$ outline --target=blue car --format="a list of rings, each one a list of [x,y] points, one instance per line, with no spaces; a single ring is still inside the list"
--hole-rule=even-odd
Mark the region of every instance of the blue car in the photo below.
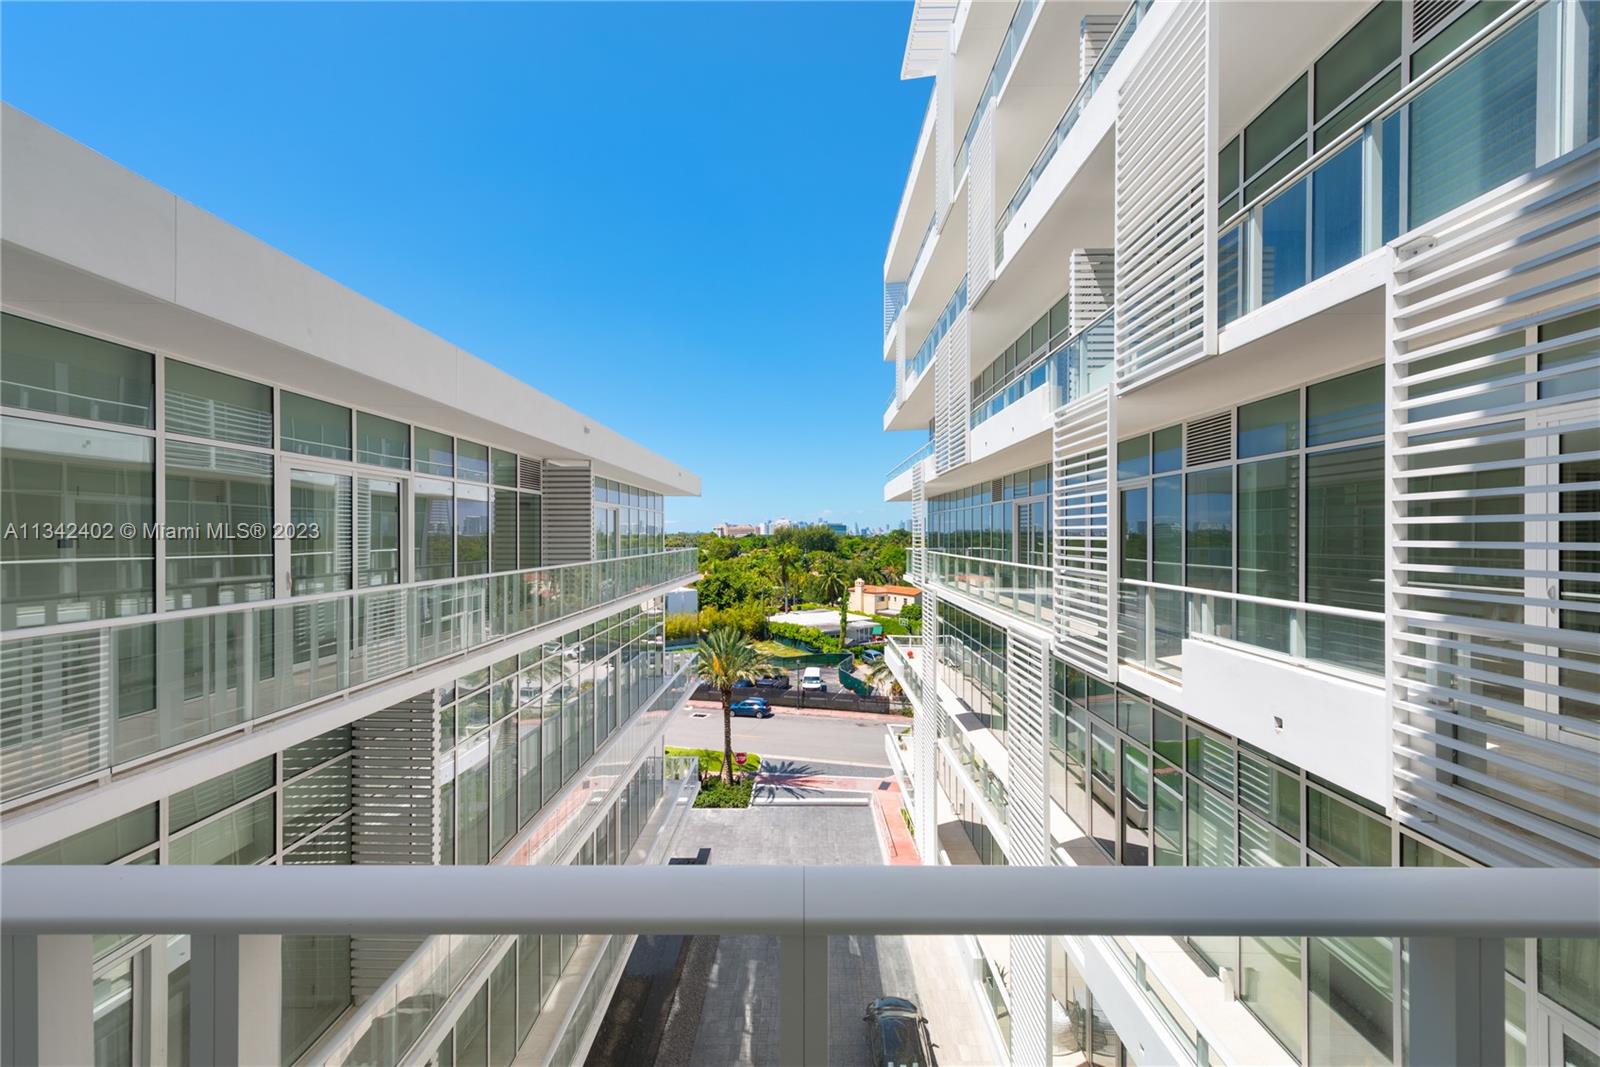
[[[759,698],[751,698],[736,702],[730,706],[730,711],[733,716],[765,718],[773,716],[773,712],[765,699]]]

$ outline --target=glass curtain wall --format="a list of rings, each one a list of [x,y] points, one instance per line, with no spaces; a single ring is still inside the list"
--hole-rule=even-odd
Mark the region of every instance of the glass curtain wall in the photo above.
[[[618,558],[662,551],[665,547],[664,510],[664,496],[598,476],[594,481],[593,499],[594,503],[593,513],[596,559]]]
[[[1118,473],[1122,579],[1237,593],[1279,601],[1379,612],[1383,607],[1383,524],[1382,367],[1371,367],[1237,407],[1232,458],[1217,462],[1195,462],[1182,446],[1185,430],[1181,424],[1119,442]],[[1300,613],[1304,633],[1292,633],[1291,613],[1283,606],[1237,601],[1219,611],[1218,634],[1284,652],[1303,647],[1311,658],[1357,668],[1381,659],[1382,622],[1313,612]]]
[[[927,547],[930,551],[1043,566],[1050,566],[1051,491],[1050,466],[1046,464],[975,485],[966,489],[930,498],[927,503],[928,515]]]

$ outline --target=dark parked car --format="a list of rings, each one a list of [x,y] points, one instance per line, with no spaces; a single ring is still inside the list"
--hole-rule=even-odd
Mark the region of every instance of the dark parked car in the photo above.
[[[927,1030],[927,1023],[914,1003],[903,998],[888,996],[877,999],[868,1005],[864,1019],[867,1029],[867,1043],[874,1067],[936,1067],[933,1045]]]
[[[736,702],[730,706],[730,713],[736,717],[755,717],[759,718],[772,717],[773,713],[766,700],[759,698],[751,698]]]
[[[745,678],[742,678],[735,681],[733,688],[738,689],[753,688],[757,683]]]
[[[790,688],[791,683],[787,673],[780,672],[773,675],[759,677],[756,682],[758,687],[786,690]]]

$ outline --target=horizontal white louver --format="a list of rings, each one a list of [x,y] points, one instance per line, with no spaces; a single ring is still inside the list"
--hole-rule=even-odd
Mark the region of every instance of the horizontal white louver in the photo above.
[[[518,488],[525,490],[539,491],[542,487],[542,461],[531,457],[521,456],[518,460]]]
[[[1185,4],[1163,25],[1145,60],[1128,75],[1119,92],[1115,142],[1115,257],[1117,389],[1130,390],[1206,354],[1213,282],[1205,266],[1214,257],[1213,162],[1208,65],[1211,4]]]
[[[1593,865],[1600,861],[1600,506],[1600,299],[1594,220],[1600,213],[1599,142],[1556,165],[1514,181],[1429,225],[1422,251],[1397,263],[1389,287],[1388,375],[1393,394],[1389,573],[1390,692],[1394,725],[1396,802],[1402,820],[1484,862],[1509,865]]]
[[[113,707],[111,636],[103,631],[7,641],[0,653],[0,800],[9,800],[46,786],[95,773],[109,765],[108,708]],[[137,729],[141,717],[127,716],[127,729]]]
[[[1053,427],[1055,640],[1058,653],[1077,666],[1108,680],[1115,678],[1117,644],[1113,622],[1113,594],[1114,548],[1111,535],[1110,468],[1114,432],[1110,389],[1102,388],[1057,410]]]
[[[1075,335],[1090,325],[1112,306],[1114,290],[1114,253],[1108,249],[1073,249],[1069,262],[1070,285],[1069,294],[1069,331]]]
[[[994,238],[996,186],[996,107],[989,106],[979,121],[969,149],[969,171],[967,201],[967,267],[969,294],[969,304],[976,304],[995,278],[995,243]]]
[[[940,342],[934,359],[935,415],[935,470],[941,474],[965,463],[967,459],[970,401],[970,351],[969,312],[963,309]]]
[[[543,564],[550,565],[587,561],[592,558],[594,546],[593,511],[593,489],[591,471],[588,463],[571,465],[546,462],[543,471],[543,496],[541,516],[543,552]]]

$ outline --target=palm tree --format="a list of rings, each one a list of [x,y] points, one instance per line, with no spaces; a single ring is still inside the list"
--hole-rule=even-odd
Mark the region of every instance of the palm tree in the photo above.
[[[903,695],[903,690],[888,663],[886,659],[880,659],[868,668],[865,675],[865,681],[877,691],[885,691],[893,698]]]
[[[736,627],[720,626],[713,629],[701,639],[697,647],[696,673],[719,693],[724,724],[724,745],[721,778],[724,785],[733,785],[733,761],[731,711],[734,688],[739,681],[753,681],[771,669],[765,657]]]
[[[782,591],[782,610],[787,611],[791,605],[790,587],[794,571],[800,566],[801,554],[799,548],[792,543],[785,543],[778,546],[774,553],[774,561],[780,586]]]
[[[823,600],[832,600],[837,598],[839,605],[840,628],[839,633],[841,648],[848,644],[847,619],[847,608],[850,583],[848,575],[842,563],[836,556],[826,555],[820,562],[815,572],[817,590]]]

